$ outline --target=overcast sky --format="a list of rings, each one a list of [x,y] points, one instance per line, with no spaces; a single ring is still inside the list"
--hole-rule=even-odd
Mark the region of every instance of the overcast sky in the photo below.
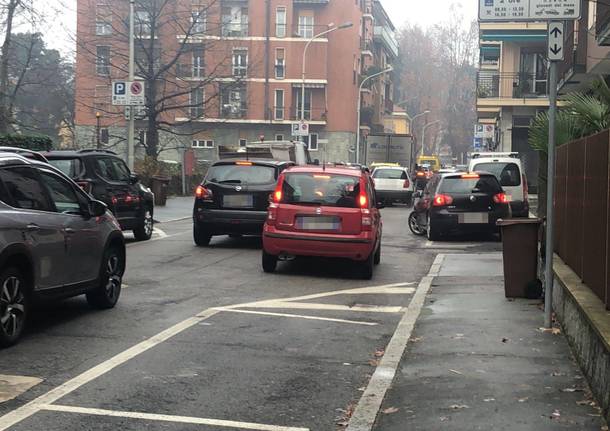
[[[381,0],[388,14],[398,29],[406,22],[417,23],[422,26],[427,27],[449,19],[449,7],[454,2],[460,5],[466,27],[472,20],[476,19],[478,2],[474,0]],[[45,31],[46,41],[51,47],[59,49],[65,53],[73,50],[73,36],[64,36],[75,31],[76,21],[75,0],[37,0],[38,4],[45,8],[51,17],[48,24],[48,31]]]

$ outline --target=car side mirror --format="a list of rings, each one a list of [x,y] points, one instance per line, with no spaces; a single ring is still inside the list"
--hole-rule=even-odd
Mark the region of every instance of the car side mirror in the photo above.
[[[130,174],[129,180],[130,184],[136,184],[139,180],[139,176],[136,174],[132,174],[134,173]]]
[[[98,217],[103,216],[106,212],[107,208],[106,204],[100,201],[96,200],[91,200],[88,205],[89,213],[92,217]]]

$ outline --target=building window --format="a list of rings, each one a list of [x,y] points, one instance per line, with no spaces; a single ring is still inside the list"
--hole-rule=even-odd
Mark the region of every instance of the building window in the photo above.
[[[278,135],[275,135],[275,140],[278,141],[283,141],[284,139],[284,135],[280,134],[276,134]]]
[[[314,19],[313,15],[300,15],[298,18],[298,33],[299,37],[308,38],[308,39],[313,38],[314,34]]]
[[[308,136],[305,136],[300,138],[307,146],[309,151],[317,151],[318,149],[318,135],[317,133],[313,133]]]
[[[100,142],[103,144],[108,144],[109,142],[109,129],[107,128],[102,128],[99,130],[100,136]]]
[[[285,7],[278,7],[276,10],[276,37],[282,38],[286,37],[287,29],[287,15]]]
[[[294,88],[293,99],[297,102],[294,104],[295,114],[295,119],[301,119],[302,111],[301,107],[302,101],[301,92],[301,88]],[[304,118],[306,120],[311,120],[312,93],[311,89],[305,88],[305,95]]]
[[[149,73],[150,62],[152,59],[152,64],[153,72],[158,71],[161,65],[161,48],[156,46],[152,48],[152,51],[149,47],[139,46],[139,43],[135,48],[135,58],[136,74],[140,73],[146,77]]]
[[[241,86],[237,87],[233,84],[221,88],[221,116],[224,118],[245,118],[247,111],[246,88]]]
[[[247,140],[245,139],[240,139],[239,142],[239,147],[246,147],[247,145]]]
[[[233,76],[238,77],[246,77],[247,73],[248,59],[248,53],[247,49],[233,49],[233,57],[232,61],[233,69]]]
[[[284,118],[284,90],[278,89],[279,90],[275,90],[275,101],[274,118],[277,120],[283,120]]]
[[[96,46],[96,73],[99,75],[104,75],[106,76],[110,74],[110,46]]]
[[[212,140],[192,140],[192,147],[195,148],[214,148],[214,141]]]
[[[203,35],[206,30],[206,10],[193,10],[191,14],[191,34],[196,35]]]
[[[199,47],[195,47],[193,50],[192,59],[192,73],[191,77],[200,78],[204,76],[204,52],[203,48]]]
[[[152,33],[152,27],[150,13],[147,11],[135,11],[134,18],[134,36],[142,38],[150,37]]]
[[[189,99],[190,117],[193,118],[199,118],[203,116],[204,110],[204,95],[203,88],[195,88],[191,90]]]
[[[146,147],[147,143],[148,131],[146,130],[141,130],[139,131],[138,132],[138,145],[143,146],[141,147]]]
[[[221,35],[224,37],[244,37],[248,35],[248,8],[237,6],[226,6],[222,8],[222,19]]]
[[[112,34],[112,12],[109,5],[105,4],[98,4],[96,7],[96,36],[104,36]]]
[[[284,79],[285,77],[285,52],[284,48],[277,48],[276,50],[275,67],[275,77],[278,79]]]

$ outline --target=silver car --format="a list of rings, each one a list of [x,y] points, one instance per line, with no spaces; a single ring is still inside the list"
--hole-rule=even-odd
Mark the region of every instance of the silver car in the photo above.
[[[122,279],[125,268],[125,241],[117,221],[102,202],[94,200],[79,188],[77,184],[50,165],[15,154],[0,152],[0,346],[7,346],[15,343],[22,333],[34,303],[65,298],[85,294],[90,305],[97,308],[113,308],[120,295]]]

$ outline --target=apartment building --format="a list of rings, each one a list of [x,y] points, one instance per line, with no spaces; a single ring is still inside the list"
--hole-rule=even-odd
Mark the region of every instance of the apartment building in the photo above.
[[[548,65],[546,57],[546,23],[480,23],[480,60],[477,81],[477,108],[478,124],[495,125],[495,138],[486,140],[484,149],[502,151],[516,151],[521,153],[529,183],[535,186],[538,167],[538,155],[528,145],[528,135],[530,123],[540,110],[547,110],[549,105],[547,83]]]
[[[172,0],[160,2],[153,0],[135,0],[136,73],[147,85],[147,107],[137,109],[136,123],[139,144],[151,143],[151,130],[156,130],[155,142],[158,150],[164,149],[160,159],[179,159],[180,150],[193,147],[199,160],[217,158],[219,146],[242,146],[251,141],[291,139],[291,124],[303,117],[310,125],[310,135],[305,138],[316,158],[331,160],[353,160],[356,135],[358,88],[363,77],[391,64],[398,54],[394,28],[379,0]],[[124,109],[111,104],[111,81],[127,77],[127,40],[128,2],[121,0],[78,0],[76,87],[76,129],[78,146],[89,146],[100,138],[102,146],[126,154],[126,129]],[[388,74],[377,79],[363,92],[362,105],[369,114],[363,117],[363,133],[372,130],[390,131],[393,108],[392,95],[393,91],[392,76]],[[314,39],[317,34],[346,23],[354,24]],[[305,81],[301,80],[305,47]],[[145,153],[141,144],[135,154],[140,157]],[[154,10],[155,4],[163,4],[162,10]]]

